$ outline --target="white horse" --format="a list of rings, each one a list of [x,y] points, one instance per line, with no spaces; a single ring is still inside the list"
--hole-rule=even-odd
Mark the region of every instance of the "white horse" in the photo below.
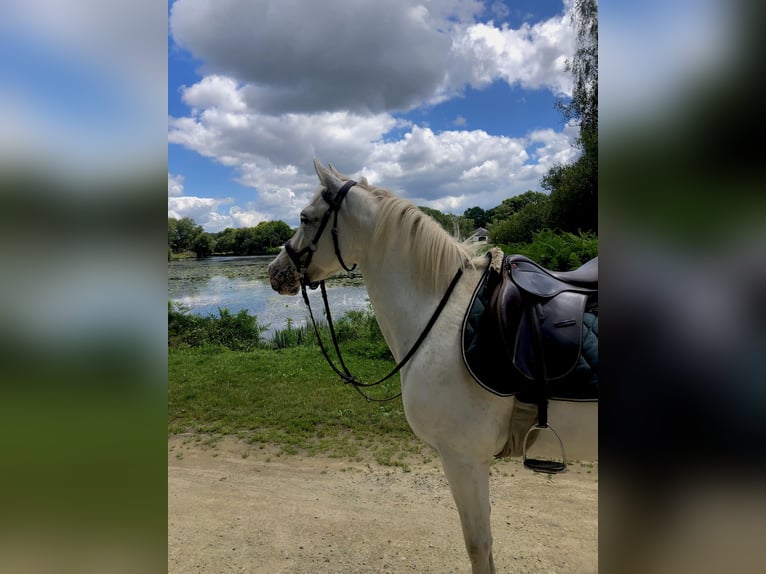
[[[527,416],[515,433],[512,424],[514,398],[496,396],[478,385],[464,366],[461,353],[461,327],[468,302],[488,263],[486,257],[472,259],[468,252],[428,216],[411,203],[386,190],[370,186],[365,178],[345,191],[335,208],[330,202],[350,179],[314,160],[321,187],[301,214],[301,226],[269,268],[272,287],[281,294],[298,294],[301,278],[308,282],[320,281],[355,263],[361,269],[374,313],[387,343],[398,362],[408,352],[424,328],[459,268],[464,272],[433,329],[401,371],[401,388],[405,415],[414,433],[438,452],[458,510],[473,574],[494,574],[490,520],[489,469],[494,456],[535,422]],[[550,403],[549,419],[566,442],[570,456],[573,450],[567,433],[585,424],[593,433],[595,421],[594,403]],[[592,448],[582,458],[594,458],[595,439],[587,437],[585,444]],[[335,241],[328,229],[331,212],[337,232]]]

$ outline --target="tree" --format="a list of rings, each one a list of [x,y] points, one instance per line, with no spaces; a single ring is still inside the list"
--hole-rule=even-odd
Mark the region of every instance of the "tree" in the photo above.
[[[575,163],[565,166],[553,166],[540,184],[551,193],[551,224],[562,230],[569,231],[596,231],[598,224],[597,215],[598,209],[598,0],[576,0],[572,16],[577,35],[577,49],[572,59],[566,64],[573,77],[573,96],[568,104],[559,103],[557,107],[561,110],[566,120],[575,121],[581,127],[577,143],[583,153]]]
[[[587,137],[598,133],[598,0],[575,0],[572,18],[577,33],[577,47],[573,58],[567,61],[567,69],[572,73],[573,81],[573,93],[571,101],[567,104],[560,103],[556,106],[561,110],[566,120],[574,119],[579,123],[581,131],[581,140],[583,135]]]
[[[274,252],[290,238],[293,234],[292,230],[287,224],[282,221],[265,221],[258,224],[253,230],[253,237],[257,245],[257,249],[262,253],[270,253]]]
[[[491,241],[498,244],[521,243],[532,241],[534,234],[549,226],[551,199],[547,194],[535,192],[540,196],[538,200],[526,203],[520,210],[512,214],[509,218],[491,223],[489,229]]]
[[[216,239],[216,253],[226,254],[233,253],[235,252],[236,239],[235,236],[235,230],[231,228],[226,228],[217,234]]]
[[[236,229],[227,228],[216,235],[216,252],[222,254],[229,253],[237,255],[277,254],[281,246],[293,235],[293,231],[285,222],[281,221],[265,221],[260,223],[255,227],[240,228]]]
[[[176,236],[177,230],[177,219],[168,217],[168,246],[171,252],[173,251],[173,247]]]
[[[597,191],[598,185],[597,178],[598,174],[597,159],[585,154],[573,164],[566,166],[554,166],[542,180],[541,184],[543,188],[549,190],[551,202],[550,213],[550,226],[561,230],[575,233],[579,231],[589,231],[596,232],[598,224],[598,200]]]
[[[457,216],[452,214],[444,213],[436,209],[423,206],[418,206],[420,210],[428,215],[441,225],[444,230],[455,238],[466,238],[473,230],[474,226],[474,222],[462,216]]]
[[[211,234],[206,232],[202,232],[193,240],[192,249],[198,257],[206,257],[212,255],[215,250],[215,240]]]
[[[486,211],[479,206],[475,206],[467,209],[463,215],[464,218],[472,220],[474,228],[483,227],[487,225],[489,219]]]
[[[499,205],[489,211],[488,214],[490,221],[496,223],[506,220],[529,204],[541,202],[547,202],[549,198],[547,194],[531,190],[529,190],[521,194],[506,199]]]
[[[168,218],[168,237],[169,245],[174,253],[178,253],[191,250],[193,242],[197,235],[203,232],[202,226],[196,225],[194,221],[189,217],[185,217],[180,220],[172,218]]]

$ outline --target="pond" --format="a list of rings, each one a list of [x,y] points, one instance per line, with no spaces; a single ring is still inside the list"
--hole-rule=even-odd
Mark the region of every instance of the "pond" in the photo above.
[[[309,317],[301,295],[291,296],[278,295],[270,286],[267,268],[274,256],[230,256],[168,261],[168,297],[170,301],[180,304],[191,313],[203,316],[211,314],[217,316],[219,308],[226,308],[234,314],[244,309],[257,317],[260,323],[269,326],[263,337],[269,338],[276,329],[285,328],[289,319],[295,327],[305,325]],[[328,295],[333,318],[339,318],[349,311],[369,309],[369,303],[361,275],[356,273],[335,276],[326,282]],[[316,319],[323,317],[321,296],[318,290],[309,292]]]

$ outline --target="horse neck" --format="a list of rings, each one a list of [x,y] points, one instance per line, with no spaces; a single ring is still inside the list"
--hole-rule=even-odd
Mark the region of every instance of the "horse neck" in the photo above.
[[[428,266],[418,259],[416,251],[396,249],[396,244],[385,240],[383,244],[372,244],[379,211],[379,202],[369,200],[369,195],[358,195],[348,196],[355,204],[351,211],[357,215],[356,220],[348,225],[354,230],[353,239],[370,301],[385,339],[397,360],[401,359],[421,333],[438,303],[443,293],[435,293],[433,287],[423,281],[421,275],[429,271]],[[406,241],[411,239],[392,229],[394,241]],[[457,272],[456,268],[449,270],[450,274]]]
[[[446,278],[443,287],[434,288],[429,281],[424,281],[420,274],[430,271],[413,255],[408,255],[400,250],[390,247],[372,246],[362,269],[370,301],[384,337],[397,361],[404,356],[420,335],[437,307],[458,267],[449,270],[450,277]]]
[[[391,265],[384,259],[371,262],[363,268],[363,272],[368,295],[383,335],[397,361],[401,359],[418,336],[428,320],[428,309],[432,307],[433,295],[424,292],[410,272],[401,265]]]

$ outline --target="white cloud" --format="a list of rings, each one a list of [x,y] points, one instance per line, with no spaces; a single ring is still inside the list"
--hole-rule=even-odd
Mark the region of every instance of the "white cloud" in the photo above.
[[[259,109],[238,107],[244,88],[231,81],[216,78],[213,82],[203,80],[197,84],[182,89],[182,99],[195,110],[190,117],[170,118],[169,142],[180,144],[205,156],[214,158],[225,165],[263,164],[265,159],[273,167],[284,168],[294,163],[295,157],[311,157],[318,154],[335,155],[341,152],[347,153],[356,143],[376,141],[401,123],[388,113],[372,114],[360,114],[347,111],[304,113],[292,113],[280,115],[265,114]]]
[[[498,79],[506,81],[509,85],[518,84],[522,87],[531,89],[548,88],[558,95],[571,95],[571,79],[565,68],[567,59],[575,52],[575,35],[567,13],[532,25],[525,23],[518,29],[511,29],[505,24],[499,28],[492,22],[480,23],[467,27],[455,38],[453,49],[455,61],[450,81],[458,87],[466,83],[478,88],[486,86]]]
[[[493,2],[490,8],[491,12],[497,17],[502,19],[508,17],[510,13],[509,9],[505,3],[498,0]]]
[[[194,110],[213,108],[227,112],[243,112],[248,110],[236,81],[228,77],[217,75],[205,76],[200,82],[189,87],[185,86],[181,88],[183,101]]]
[[[386,128],[397,124],[392,118],[356,117],[339,112],[332,114],[291,115],[288,119],[245,114],[240,119],[265,140],[257,143],[248,139],[252,134],[239,132],[238,121],[220,122],[220,115],[205,113],[171,122],[170,141],[182,143],[204,155],[235,167],[239,183],[257,189],[257,219],[282,219],[295,226],[298,213],[318,186],[310,159],[315,156],[357,177],[364,175],[374,184],[385,186],[420,204],[458,212],[477,204],[489,207],[499,204],[506,197],[532,189],[539,189],[539,179],[553,164],[571,162],[578,154],[573,145],[578,132],[571,127],[561,132],[538,130],[521,139],[491,135],[481,130],[459,130],[436,133],[428,127],[412,126],[399,140],[385,141]],[[208,227],[206,221],[220,229],[234,223],[237,214],[230,212],[227,220],[195,217],[195,221]]]
[[[232,227],[255,227],[259,223],[270,219],[266,215],[255,209],[245,209],[235,206],[229,209],[229,215],[233,223]]]
[[[228,0],[226,7],[203,0],[178,0],[172,6],[170,20],[171,32],[176,43],[204,61],[206,72],[233,77],[249,86],[246,92],[249,105],[272,115],[288,111],[347,110],[370,112],[410,108],[429,98],[442,79],[448,60],[451,38],[435,23],[441,23],[452,3],[438,2],[413,6],[409,0],[326,0],[322,2],[273,2],[269,0]]]
[[[183,183],[184,179],[184,175],[175,175],[168,172],[168,197],[174,197],[181,196],[183,193],[184,187]]]
[[[579,152],[573,145],[578,133],[578,128],[570,123],[563,132],[557,132],[550,128],[541,130],[537,130],[528,135],[528,141],[534,148],[532,156],[540,164],[549,167],[555,164],[567,164],[572,162],[579,156]]]
[[[207,198],[192,196],[183,196],[179,197],[168,197],[168,217],[180,219],[184,217],[190,217],[195,220],[198,224],[202,224],[201,220],[209,218],[211,213],[215,211],[217,207],[231,201],[224,199]]]
[[[197,221],[212,230],[235,220],[281,219],[295,226],[298,214],[318,185],[311,161],[314,156],[356,177],[364,175],[374,184],[387,187],[419,204],[459,213],[472,206],[492,207],[511,195],[538,188],[540,177],[554,164],[574,160],[576,129],[542,130],[517,138],[492,135],[480,130],[465,130],[466,119],[457,115],[454,125],[462,129],[440,132],[396,119],[395,111],[427,105],[456,95],[468,85],[480,88],[498,80],[528,88],[550,90],[560,95],[570,90],[564,63],[575,47],[568,14],[516,29],[474,21],[484,8],[481,2],[437,0],[416,8],[404,0],[390,2],[346,0],[299,4],[280,2],[230,0],[226,8],[200,0],[179,0],[173,4],[170,23],[174,41],[203,61],[204,76],[198,83],[180,88],[183,101],[192,109],[188,116],[169,119],[168,142],[181,145],[234,170],[238,183],[256,189],[257,199],[241,212],[236,206],[221,214],[218,205]]]
[[[575,159],[579,153],[573,147],[575,132],[556,133],[552,130],[535,132],[524,138],[514,138],[490,135],[481,130],[433,132],[430,128],[415,127],[399,141],[376,144],[368,162],[359,170],[361,174],[367,174],[375,183],[388,187],[421,205],[442,209],[448,208],[452,213],[461,213],[470,206],[479,205],[488,208],[497,205],[505,198],[532,189],[539,189],[539,179],[556,163],[567,163]],[[526,149],[532,149],[532,156]]]
[[[229,227],[235,228],[256,226],[261,222],[275,219],[272,215],[266,214],[251,202],[244,208],[237,205],[231,205],[234,199],[230,198],[221,199],[192,196],[168,196],[168,217],[179,219],[186,217],[193,219],[195,223],[202,226],[207,232],[217,232]],[[220,209],[230,205],[227,211],[221,212]],[[169,173],[169,191],[171,178]]]
[[[186,95],[191,106],[219,97],[218,89],[224,82],[237,82],[243,86],[236,102],[228,101],[222,109],[244,105],[271,116],[287,112],[346,111],[368,114],[412,109],[425,103],[441,101],[463,90],[467,84],[480,89],[498,79],[525,87],[550,89],[559,94],[568,94],[572,88],[563,63],[574,51],[574,36],[567,13],[533,25],[525,23],[518,29],[495,26],[493,22],[475,23],[475,19],[484,9],[483,3],[474,1],[437,0],[414,6],[407,0],[326,0],[322,2],[272,2],[268,0],[229,0],[225,7],[205,0],[177,0],[171,8],[170,27],[174,41],[203,61],[207,77]]]

